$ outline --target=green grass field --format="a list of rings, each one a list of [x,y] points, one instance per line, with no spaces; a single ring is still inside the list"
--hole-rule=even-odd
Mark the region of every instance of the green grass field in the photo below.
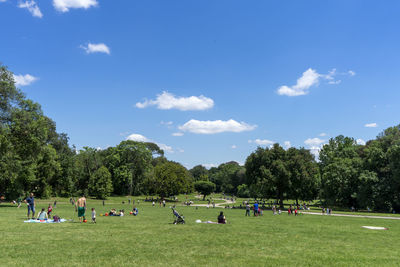
[[[45,224],[23,223],[27,216],[25,203],[19,209],[14,205],[4,203],[0,205],[1,244],[0,248],[1,266],[164,266],[398,266],[400,255],[400,221],[394,220],[307,215],[297,216],[289,216],[285,213],[279,216],[273,216],[271,211],[266,211],[262,217],[244,217],[244,210],[185,207],[177,206],[178,211],[184,215],[187,223],[183,225],[173,225],[171,208],[153,207],[142,200],[138,206],[140,216],[110,217],[98,216],[112,208],[130,210],[130,205],[121,203],[125,198],[111,198],[103,208],[101,201],[88,199],[88,208],[95,207],[97,212],[97,224],[88,223],[80,224],[72,206],[67,199],[58,199],[57,207],[53,213],[74,221],[57,224]],[[227,225],[201,224],[194,222],[198,219],[215,221],[220,211],[224,211],[228,221]],[[360,227],[364,225],[388,227],[387,231],[368,230]],[[37,210],[48,205],[51,201],[38,200]]]

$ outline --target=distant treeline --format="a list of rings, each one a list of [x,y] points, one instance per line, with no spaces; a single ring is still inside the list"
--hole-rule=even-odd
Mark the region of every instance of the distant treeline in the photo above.
[[[324,205],[343,207],[368,208],[383,211],[400,210],[400,126],[388,128],[374,140],[369,141],[364,145],[360,145],[352,138],[341,136],[330,139],[328,144],[324,145],[319,155],[319,161],[305,148],[290,148],[286,150],[276,143],[270,148],[258,148],[247,157],[245,165],[241,166],[235,162],[228,162],[208,170],[200,165],[188,170],[181,164],[167,160],[163,152],[156,144],[131,141],[123,141],[119,145],[102,150],[86,147],[78,151],[69,145],[67,134],[56,132],[56,123],[43,114],[40,105],[28,99],[15,85],[13,75],[5,66],[0,66],[0,194],[9,199],[25,196],[28,192],[34,192],[38,197],[87,195],[99,198],[105,198],[111,195],[136,195],[147,194],[165,197],[196,190],[206,195],[212,192],[222,192],[243,197],[276,199],[281,203],[286,199],[294,199],[298,201],[320,199]]]

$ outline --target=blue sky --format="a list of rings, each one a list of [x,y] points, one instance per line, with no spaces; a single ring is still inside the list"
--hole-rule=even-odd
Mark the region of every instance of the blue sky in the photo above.
[[[2,26],[0,44],[0,61],[13,71],[19,86],[30,98],[40,103],[45,113],[56,122],[58,131],[68,133],[71,143],[80,148],[86,146],[103,148],[116,145],[127,138],[157,142],[167,151],[166,156],[189,167],[199,164],[214,165],[233,160],[243,163],[248,155],[259,145],[266,146],[278,141],[282,146],[306,147],[317,153],[319,147],[331,137],[341,134],[365,141],[373,138],[384,129],[399,124],[400,74],[399,1],[388,1],[384,4],[374,1],[240,1],[230,0],[174,1],[156,0],[152,1],[58,0],[36,1],[0,0],[0,22]]]

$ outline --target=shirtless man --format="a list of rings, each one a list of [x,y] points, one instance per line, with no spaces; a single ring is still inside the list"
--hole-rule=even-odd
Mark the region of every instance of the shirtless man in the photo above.
[[[78,215],[80,222],[82,222],[82,216],[84,221],[85,219],[86,203],[86,199],[84,195],[82,195],[82,197],[78,199],[78,201],[76,203],[77,207]]]

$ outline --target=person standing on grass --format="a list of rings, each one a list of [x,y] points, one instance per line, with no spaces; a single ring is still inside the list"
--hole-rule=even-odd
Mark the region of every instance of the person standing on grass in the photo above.
[[[82,195],[82,197],[78,199],[77,204],[78,217],[80,222],[82,222],[82,217],[84,221],[85,219],[86,203],[86,199],[84,195]]]
[[[247,202],[246,204],[246,211],[245,216],[250,216],[250,206]]]
[[[253,206],[254,210],[254,216],[257,216],[258,214],[258,205],[259,207],[257,200],[254,204],[254,208]]]
[[[25,199],[25,203],[27,203],[28,207],[28,209],[27,216],[29,220],[30,212],[32,212],[32,219],[34,219],[35,215],[35,209],[36,205],[34,197],[34,194],[32,193],[31,192],[29,197]]]
[[[95,208],[92,208],[92,214],[91,212],[92,218],[92,223],[96,223],[96,213]]]

